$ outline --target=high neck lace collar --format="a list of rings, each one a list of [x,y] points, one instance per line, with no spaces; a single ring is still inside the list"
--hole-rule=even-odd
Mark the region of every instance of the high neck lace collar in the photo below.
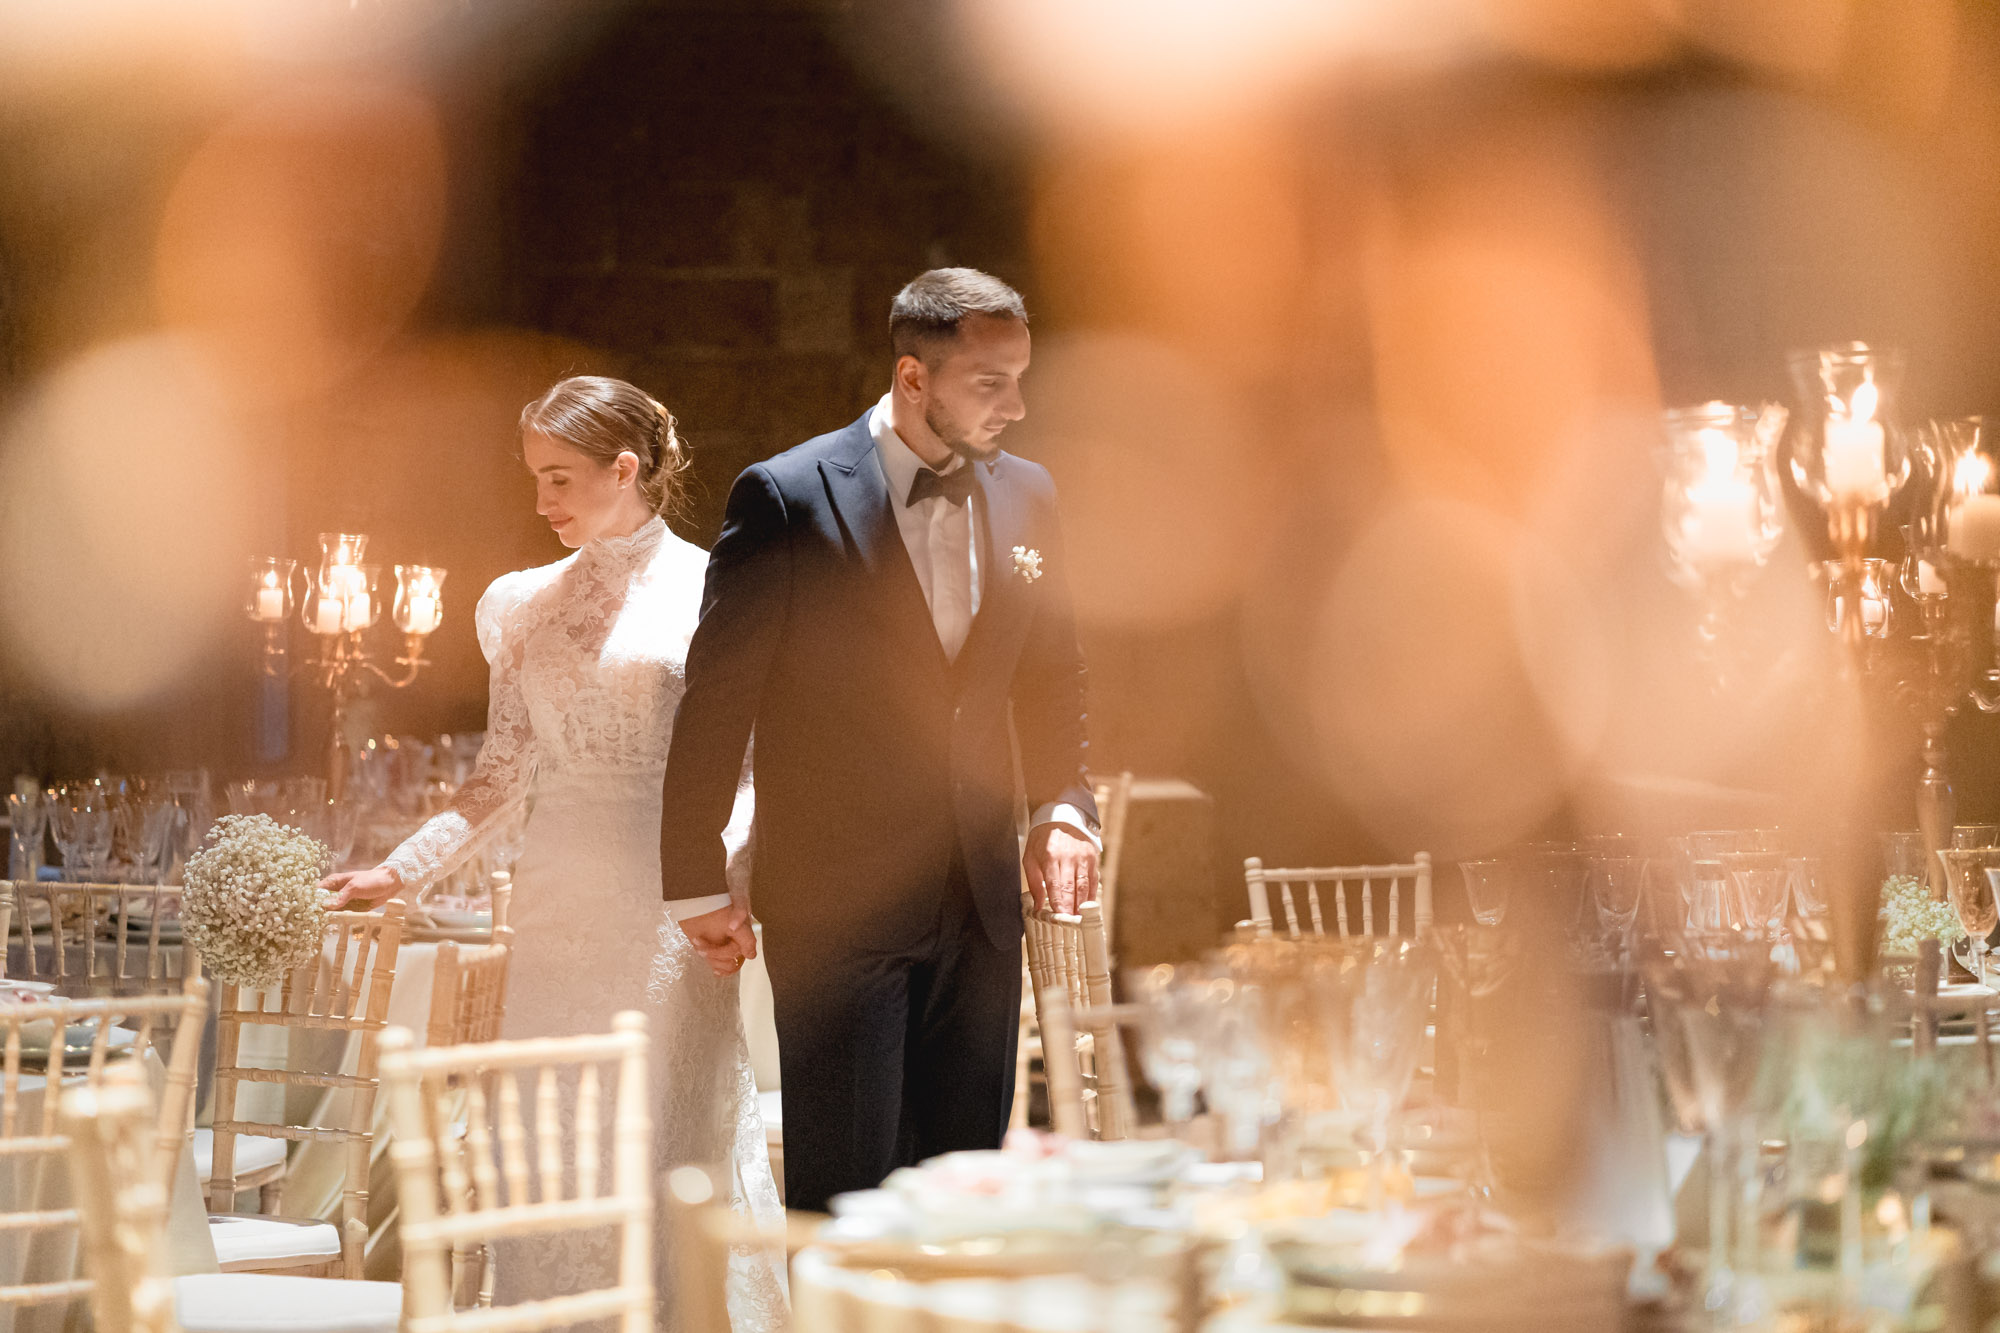
[[[630,534],[594,539],[586,543],[579,551],[579,561],[594,564],[634,565],[655,553],[665,539],[667,528],[662,518],[655,516]]]

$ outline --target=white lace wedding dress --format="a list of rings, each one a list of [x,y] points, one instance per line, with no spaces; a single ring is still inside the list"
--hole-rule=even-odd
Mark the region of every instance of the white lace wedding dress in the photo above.
[[[656,1193],[661,1172],[690,1162],[726,1171],[737,1211],[776,1227],[783,1216],[768,1159],[739,1009],[737,979],[716,979],[692,948],[661,900],[658,845],[662,780],[690,637],[697,621],[707,553],[677,538],[656,518],[630,536],[593,541],[559,563],[506,575],[491,584],[474,613],[480,644],[491,665],[488,733],[475,770],[451,805],[400,846],[388,860],[411,888],[445,874],[480,845],[519,802],[533,801],[511,903],[517,948],[510,967],[504,1036],[522,1037],[608,1031],[617,1010],[644,1010],[651,1034]],[[616,1256],[608,1231],[559,1241],[543,1238],[501,1244],[496,1257],[497,1301],[506,1302],[613,1284]],[[759,1333],[784,1327],[787,1302],[782,1264],[767,1254],[737,1253],[726,1289],[734,1333]],[[745,894],[749,787],[745,782],[730,833],[732,893]],[[670,1275],[662,1262],[655,1277],[665,1327]],[[600,1176],[610,1178],[608,1132]]]

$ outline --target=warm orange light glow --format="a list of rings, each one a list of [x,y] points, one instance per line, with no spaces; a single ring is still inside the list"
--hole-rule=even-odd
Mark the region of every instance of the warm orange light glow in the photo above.
[[[102,347],[59,370],[6,427],[0,442],[0,569],[0,639],[37,683],[77,707],[98,709],[130,704],[184,684],[190,671],[222,654],[221,637],[238,626],[243,558],[258,511],[247,450],[223,384],[208,363],[184,341],[151,336]]]
[[[182,173],[166,204],[156,252],[155,289],[162,321],[200,336],[246,397],[284,402],[325,387],[383,346],[401,327],[428,281],[440,238],[444,206],[444,153],[433,113],[423,98],[390,87],[317,83],[288,90],[241,113],[212,135]]]

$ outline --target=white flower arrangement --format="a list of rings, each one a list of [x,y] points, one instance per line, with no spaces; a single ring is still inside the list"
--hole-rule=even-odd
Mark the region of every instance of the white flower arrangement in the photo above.
[[[1966,937],[1953,906],[1934,899],[1920,878],[1899,874],[1891,877],[1882,885],[1881,916],[1884,926],[1883,950],[1892,954],[1915,955],[1924,938],[1937,938],[1946,949]]]
[[[226,816],[217,820],[205,847],[187,860],[184,871],[183,928],[187,941],[199,952],[205,971],[224,983],[260,989],[277,983],[287,971],[311,961],[320,951],[327,919],[318,885],[331,864],[331,853],[323,844],[264,815]]]
[[[1038,549],[1022,546],[1016,546],[1012,548],[1014,572],[1025,581],[1031,584],[1042,576],[1042,556]]]

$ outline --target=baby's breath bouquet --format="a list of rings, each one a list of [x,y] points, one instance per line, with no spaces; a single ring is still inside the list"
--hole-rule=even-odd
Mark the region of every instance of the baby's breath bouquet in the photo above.
[[[199,951],[205,970],[224,983],[260,989],[275,984],[287,970],[307,963],[318,954],[325,928],[325,913],[318,884],[332,864],[328,847],[264,815],[226,816],[217,820],[205,847],[187,860],[184,872],[183,928],[186,939]]]
[[[1950,904],[1935,900],[1920,878],[1907,875],[1891,876],[1884,884],[1881,897],[1881,916],[1884,928],[1883,950],[1891,954],[1915,955],[1924,938],[1937,938],[1945,948],[1965,938],[1965,932]]]

